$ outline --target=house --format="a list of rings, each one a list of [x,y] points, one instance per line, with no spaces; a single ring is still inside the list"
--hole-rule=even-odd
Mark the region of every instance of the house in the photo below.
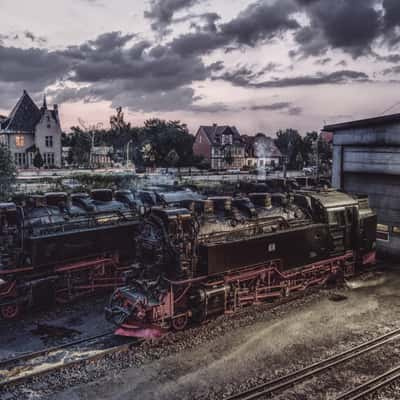
[[[282,157],[282,154],[276,146],[273,139],[269,137],[262,133],[258,133],[254,136],[243,135],[242,139],[245,143],[245,164],[247,167],[258,168],[262,168],[270,166],[273,167],[279,165]]]
[[[195,155],[202,156],[209,162],[212,169],[219,170],[234,168],[242,168],[245,164],[245,143],[243,142],[240,134],[236,127],[226,126],[228,125],[218,126],[216,123],[211,126],[200,126],[196,134],[193,149]]]
[[[113,146],[94,146],[91,151],[91,163],[92,167],[99,168],[105,168],[112,167],[113,163],[111,156],[113,153]],[[69,163],[71,156],[72,147],[68,146],[62,146],[62,162],[63,166],[70,167],[73,165]]]
[[[56,104],[51,111],[47,106],[45,97],[43,103],[40,109],[33,101],[25,89],[21,97],[11,112],[8,117],[4,117],[0,118],[0,142],[8,147],[18,169],[33,168],[33,159],[39,151],[44,161],[44,166],[48,168],[57,167],[61,167],[61,129],[58,109]]]

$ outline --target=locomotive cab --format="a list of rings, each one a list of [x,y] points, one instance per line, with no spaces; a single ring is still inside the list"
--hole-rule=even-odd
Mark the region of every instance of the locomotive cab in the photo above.
[[[0,250],[1,248],[0,257],[0,269],[1,269],[10,265],[11,259],[16,242],[18,229],[17,224],[17,206],[13,203],[0,203]]]

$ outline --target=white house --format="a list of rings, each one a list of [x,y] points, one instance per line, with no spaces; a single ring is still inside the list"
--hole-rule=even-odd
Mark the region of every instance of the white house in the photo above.
[[[27,92],[24,90],[23,94],[9,115],[0,119],[0,142],[8,146],[18,169],[32,168],[35,155],[39,151],[44,161],[44,166],[49,168],[56,167],[61,167],[61,138],[62,134],[59,117],[58,106],[55,104],[52,110],[47,108],[46,98],[45,97],[41,109],[35,104]]]

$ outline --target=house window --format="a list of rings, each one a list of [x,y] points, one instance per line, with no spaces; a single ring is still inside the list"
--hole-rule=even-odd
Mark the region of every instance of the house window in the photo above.
[[[203,136],[199,135],[199,143],[202,143],[202,137]]]
[[[24,147],[25,143],[25,139],[24,135],[16,135],[15,139],[16,147]]]
[[[231,144],[233,143],[233,140],[232,135],[228,134],[224,134],[223,136],[222,134],[222,145]]]
[[[53,136],[47,136],[46,135],[45,140],[46,147],[53,147]]]
[[[43,156],[44,164],[48,167],[54,166],[54,153],[44,153]]]
[[[14,156],[14,160],[17,167],[25,167],[26,165],[26,154],[24,153],[15,153]]]
[[[384,224],[378,224],[377,227],[377,239],[380,240],[385,241],[389,241],[389,226]]]

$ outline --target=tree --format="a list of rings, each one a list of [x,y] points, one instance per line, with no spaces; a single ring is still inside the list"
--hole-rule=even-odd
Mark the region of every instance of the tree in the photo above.
[[[7,147],[3,145],[0,145],[0,198],[3,202],[9,199],[11,192],[13,182],[14,183],[16,175],[16,168],[14,162],[13,162],[11,153]]]
[[[276,134],[275,144],[283,155],[287,157],[288,167],[290,169],[298,169],[303,161],[304,157],[303,139],[297,130],[291,129],[286,129],[285,131],[279,130]]]
[[[33,165],[40,170],[40,168],[42,168],[44,164],[44,161],[41,154],[39,150],[37,150],[33,160]]]
[[[168,154],[173,150],[178,156],[176,164],[179,167],[192,165],[194,157],[193,150],[194,137],[188,133],[187,126],[179,121],[168,121],[157,119],[146,120],[143,128],[140,133],[140,142],[147,146],[147,159],[143,160],[151,163],[151,165],[165,167],[169,166],[169,161]]]
[[[91,140],[90,136],[79,127],[71,127],[71,132],[68,136],[69,146],[71,147],[70,152],[72,157],[68,157],[68,163],[72,164],[81,165],[88,165],[90,157],[91,144]]]
[[[179,156],[175,150],[176,149],[173,149],[167,154],[166,159],[167,167],[174,167],[178,164],[179,160]]]

